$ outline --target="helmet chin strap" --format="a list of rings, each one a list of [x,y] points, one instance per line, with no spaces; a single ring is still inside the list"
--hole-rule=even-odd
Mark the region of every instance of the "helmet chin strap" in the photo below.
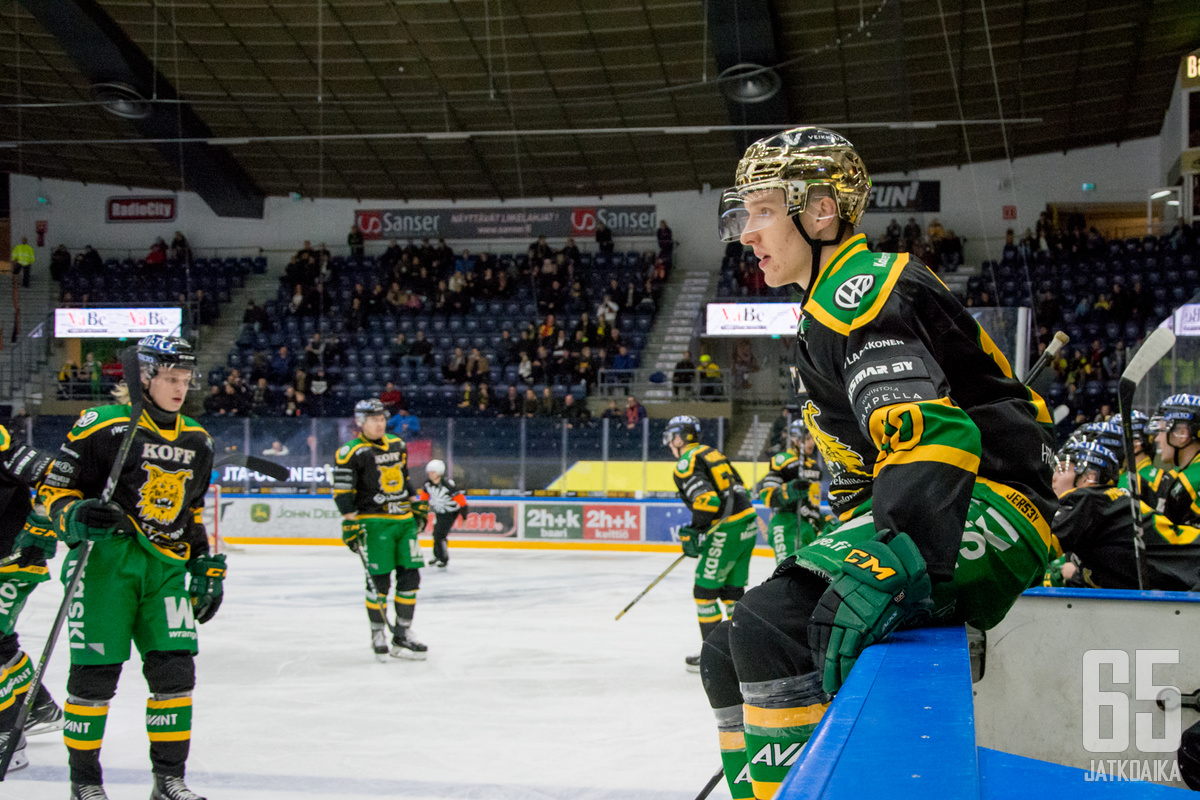
[[[834,238],[829,240],[812,238],[803,227],[800,218],[803,214],[797,214],[792,216],[793,223],[804,239],[809,244],[812,255],[812,265],[809,286],[803,287],[805,292],[809,290],[815,281],[820,268],[822,248],[826,245],[835,245],[840,242],[848,226],[847,220],[839,218],[837,231]],[[818,222],[827,218],[816,218]]]

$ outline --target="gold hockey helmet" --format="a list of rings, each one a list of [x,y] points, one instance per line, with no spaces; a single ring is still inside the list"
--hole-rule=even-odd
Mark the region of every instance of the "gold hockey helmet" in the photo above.
[[[812,186],[830,186],[838,205],[838,216],[850,225],[857,225],[865,211],[872,183],[865,166],[849,140],[835,132],[815,127],[799,127],[760,140],[749,146],[737,167],[734,186],[724,192],[721,200],[719,230],[723,241],[734,241],[744,233],[763,228],[775,221],[770,214],[746,206],[747,200],[770,193],[783,199],[789,217],[804,211]]]

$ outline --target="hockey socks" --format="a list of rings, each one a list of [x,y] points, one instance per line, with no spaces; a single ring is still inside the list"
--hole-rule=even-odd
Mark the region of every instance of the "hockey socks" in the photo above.
[[[406,628],[411,627],[415,611],[417,591],[396,591],[394,598],[394,605],[396,616],[396,624],[398,628]]]
[[[813,672],[805,675],[741,685],[744,701],[743,714],[746,758],[755,798],[766,800],[773,798],[786,774],[799,758],[803,749],[828,707],[828,696],[822,691],[820,674]]]
[[[746,745],[743,727],[743,705],[737,705],[714,710],[718,725],[721,758],[727,783],[733,800],[753,800],[754,794],[746,759]]]
[[[382,609],[386,603],[386,593],[382,596],[374,591],[373,587],[368,586],[365,596],[365,605],[369,620],[372,626],[378,625],[382,626],[385,622]]]
[[[91,701],[69,696],[64,709],[66,719],[64,742],[68,749],[71,780],[73,784],[90,785],[102,785],[102,775],[99,757],[110,701]]]
[[[28,691],[34,670],[33,665],[27,654],[19,650],[0,671],[0,730],[10,730],[15,719],[15,715],[20,706],[20,701]]]
[[[183,776],[190,745],[192,713],[192,698],[189,692],[178,694],[156,694],[147,700],[146,715],[146,725],[150,746],[150,754],[154,772],[159,775]]]

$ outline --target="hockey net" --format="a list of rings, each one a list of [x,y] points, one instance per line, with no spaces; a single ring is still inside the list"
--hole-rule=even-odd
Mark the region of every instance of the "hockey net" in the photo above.
[[[206,494],[202,518],[208,535],[210,550],[214,554],[228,551],[237,552],[245,549],[239,546],[228,544],[221,535],[220,527],[221,517],[221,487],[216,484],[210,485]]]

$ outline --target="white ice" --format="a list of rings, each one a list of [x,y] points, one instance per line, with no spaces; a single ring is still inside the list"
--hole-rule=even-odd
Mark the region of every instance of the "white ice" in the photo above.
[[[230,554],[225,603],[214,620],[202,627],[188,784],[210,800],[345,800],[365,798],[508,800],[691,800],[720,766],[715,726],[697,675],[684,671],[683,658],[700,650],[690,576],[695,561],[684,562],[618,622],[614,615],[676,557],[674,553],[471,549],[455,547],[448,570],[424,569],[413,632],[430,647],[428,661],[377,663],[369,647],[360,561],[345,548],[258,546]],[[135,651],[113,702],[102,751],[106,787],[112,800],[145,800],[151,781],[143,711],[147,690]],[[69,790],[61,732],[31,738],[27,751],[32,765],[0,782],[0,799],[66,800]],[[37,660],[62,593],[55,580],[35,591],[18,625],[24,647]],[[44,682],[61,705],[65,695],[68,656],[61,640]],[[751,586],[769,576],[773,560],[758,555],[752,559]],[[729,798],[723,781],[711,797]]]

